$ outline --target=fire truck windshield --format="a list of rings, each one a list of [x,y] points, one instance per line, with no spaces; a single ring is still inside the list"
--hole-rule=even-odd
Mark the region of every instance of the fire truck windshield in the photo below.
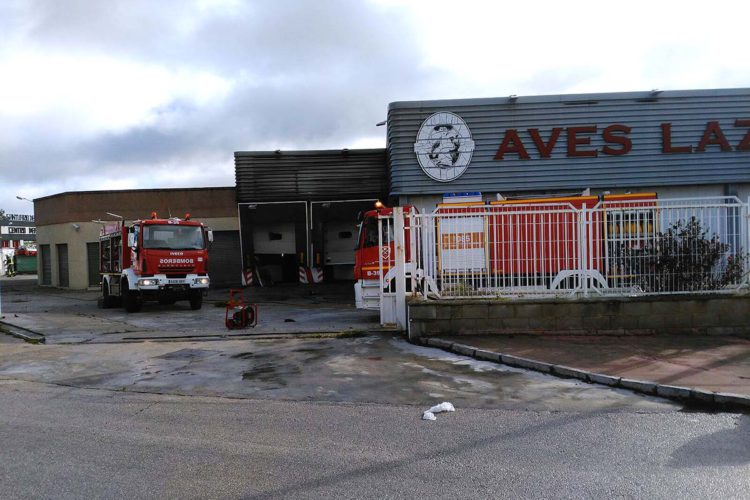
[[[143,230],[143,248],[150,249],[193,250],[200,250],[205,248],[205,243],[202,228],[198,226],[162,225],[144,225]]]
[[[378,246],[379,242],[378,231],[378,219],[375,217],[368,217],[365,221],[363,226],[364,238],[362,242],[363,248]],[[392,240],[390,225],[388,220],[383,220],[382,225],[382,239],[379,241],[384,245],[388,245]]]

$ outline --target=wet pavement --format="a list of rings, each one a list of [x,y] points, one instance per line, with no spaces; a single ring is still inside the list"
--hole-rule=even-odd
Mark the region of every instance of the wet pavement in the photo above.
[[[381,333],[352,338],[293,338],[266,340],[257,339],[192,342],[158,342],[82,345],[9,345],[0,350],[0,378],[50,383],[57,385],[120,391],[241,398],[430,406],[444,400],[465,408],[521,408],[539,410],[602,410],[675,411],[681,406],[655,398],[644,397],[631,393],[475,360],[431,348],[414,346],[395,334]]]
[[[676,404],[623,391],[476,360],[435,349],[410,345],[399,335],[380,328],[377,312],[355,310],[350,283],[320,286],[293,285],[245,289],[247,301],[259,303],[259,322],[256,328],[228,331],[224,325],[224,306],[229,290],[212,289],[201,310],[191,311],[186,302],[170,305],[146,304],[141,312],[128,314],[122,308],[102,309],[97,307],[98,291],[71,291],[40,287],[30,279],[2,281],[3,326],[41,333],[45,338],[45,346],[5,341],[0,349],[0,377],[86,388],[155,393],[292,400],[430,405],[445,400],[471,408],[530,408],[544,410],[595,408],[669,411],[682,408]],[[594,360],[605,360],[591,344],[588,350],[578,349]],[[555,342],[544,346],[568,346],[568,352],[576,353],[575,343]]]
[[[72,291],[36,286],[36,282],[27,278],[22,280],[3,281],[3,323],[44,335],[46,344],[118,342],[157,339],[204,339],[287,334],[292,333],[349,333],[381,331],[378,312],[358,310],[354,307],[351,284],[344,283],[319,286],[285,285],[268,288],[249,288],[245,290],[245,301],[259,303],[259,318],[257,327],[238,330],[228,330],[225,326],[225,306],[229,293],[229,289],[211,289],[200,310],[192,311],[186,301],[167,306],[147,302],[140,313],[127,313],[122,308],[100,309],[97,304],[99,291]]]

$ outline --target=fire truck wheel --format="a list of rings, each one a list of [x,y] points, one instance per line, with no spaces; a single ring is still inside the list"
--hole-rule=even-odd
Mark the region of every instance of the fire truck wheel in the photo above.
[[[110,308],[114,306],[116,298],[111,295],[110,296],[108,283],[105,281],[102,285],[102,308]]]
[[[129,312],[136,312],[140,311],[142,304],[138,295],[137,291],[130,291],[129,289],[128,280],[123,280],[121,285],[122,289],[123,304],[126,311]]]
[[[193,310],[197,310],[201,309],[202,305],[203,298],[201,290],[191,290],[189,293],[189,298],[190,308]]]

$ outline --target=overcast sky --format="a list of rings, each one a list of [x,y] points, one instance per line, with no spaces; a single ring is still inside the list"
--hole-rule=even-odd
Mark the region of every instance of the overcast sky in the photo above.
[[[750,87],[750,63],[747,34],[750,12],[749,1],[581,1],[361,0],[0,0],[0,207],[11,213],[32,213],[32,205],[15,197],[35,198],[67,191],[106,189],[221,186],[234,186],[234,150],[311,149],[385,147],[385,127],[376,127],[392,101],[595,92]]]

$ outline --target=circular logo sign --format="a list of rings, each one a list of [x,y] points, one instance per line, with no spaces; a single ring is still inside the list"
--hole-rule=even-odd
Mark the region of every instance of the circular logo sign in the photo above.
[[[422,169],[431,178],[440,182],[449,182],[461,176],[467,169],[471,159],[474,148],[474,142],[471,137],[471,132],[462,118],[452,112],[437,112],[426,119],[420,127],[414,147],[417,158]]]

